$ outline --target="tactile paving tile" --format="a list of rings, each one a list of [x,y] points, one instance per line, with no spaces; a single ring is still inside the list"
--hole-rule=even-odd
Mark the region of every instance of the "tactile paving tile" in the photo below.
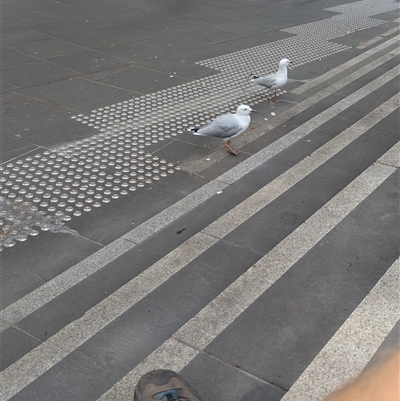
[[[341,13],[330,18],[282,30],[295,36],[197,62],[202,65],[218,70],[218,74],[100,108],[88,115],[80,114],[72,117],[77,121],[96,129],[99,133],[88,138],[58,147],[45,152],[6,163],[0,167],[1,210],[0,215],[0,249],[14,246],[17,241],[22,241],[45,230],[59,230],[66,222],[106,203],[135,191],[174,172],[179,167],[145,151],[148,146],[183,133],[189,127],[203,124],[222,113],[235,110],[239,103],[253,105],[269,99],[271,95],[264,89],[250,82],[250,74],[264,75],[276,71],[279,60],[284,57],[294,61],[296,67],[346,50],[348,46],[331,42],[335,38],[385,23],[370,16],[395,9],[399,6],[391,0],[364,0],[359,2],[333,7],[327,10]]]

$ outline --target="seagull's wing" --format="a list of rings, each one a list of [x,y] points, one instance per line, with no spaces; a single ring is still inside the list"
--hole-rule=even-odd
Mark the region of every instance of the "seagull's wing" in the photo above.
[[[208,124],[198,128],[193,132],[195,135],[210,136],[221,138],[229,138],[241,131],[243,128],[237,119],[234,114],[226,114],[218,117],[214,120]]]
[[[274,75],[268,75],[266,76],[253,79],[253,81],[257,84],[265,87],[269,89],[271,89],[277,82],[277,77]]]

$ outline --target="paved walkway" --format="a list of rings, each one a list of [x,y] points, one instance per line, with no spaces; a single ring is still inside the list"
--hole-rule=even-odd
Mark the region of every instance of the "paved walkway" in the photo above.
[[[295,3],[178,1],[86,2],[58,2],[22,0],[3,5],[3,143],[1,172],[2,276],[2,400],[50,400],[119,401],[132,399],[135,381],[149,369],[164,367],[182,372],[206,400],[317,400],[373,362],[382,350],[398,342],[399,326],[398,192],[399,146],[399,5],[391,1],[331,1],[323,6],[305,2],[300,9]],[[248,132],[233,141],[239,157],[229,155],[218,140],[189,136],[183,130],[232,109],[244,102],[259,110]],[[248,82],[250,73],[271,73],[283,56],[294,61],[290,82],[280,94],[281,103],[271,108],[266,92]]]

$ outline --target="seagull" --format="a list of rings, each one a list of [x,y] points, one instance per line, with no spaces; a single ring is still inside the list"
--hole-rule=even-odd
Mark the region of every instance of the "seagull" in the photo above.
[[[287,59],[282,59],[279,63],[279,67],[278,71],[274,74],[268,75],[263,77],[259,77],[254,75],[251,75],[255,83],[261,86],[263,86],[275,92],[274,99],[270,101],[271,106],[275,106],[278,102],[276,94],[276,89],[283,87],[287,82],[288,77],[287,72],[287,68],[291,62]]]
[[[244,132],[249,127],[251,119],[250,116],[250,112],[257,112],[247,105],[239,105],[235,113],[230,113],[219,116],[209,123],[199,127],[188,129],[195,135],[215,137],[223,139],[223,145],[227,148],[228,152],[236,156],[239,153],[230,146],[230,139],[238,136]]]

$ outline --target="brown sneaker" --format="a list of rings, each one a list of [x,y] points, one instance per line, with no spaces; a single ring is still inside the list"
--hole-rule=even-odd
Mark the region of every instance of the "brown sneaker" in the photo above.
[[[184,378],[177,373],[170,370],[158,369],[149,372],[142,376],[135,388],[134,397],[134,401],[152,401],[156,400],[165,401],[202,401],[196,392]]]

